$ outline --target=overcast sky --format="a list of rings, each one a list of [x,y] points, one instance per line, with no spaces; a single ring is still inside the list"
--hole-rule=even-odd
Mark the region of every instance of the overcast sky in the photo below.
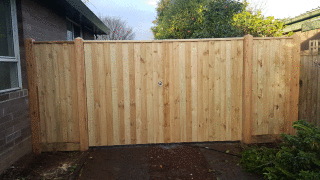
[[[133,27],[136,35],[136,40],[149,40],[154,38],[150,29],[153,26],[152,21],[155,20],[156,14],[156,10],[155,10],[158,0],[91,0],[86,4],[93,12],[99,16],[110,16],[119,17],[124,20],[126,20],[129,26]],[[276,18],[280,18],[293,17],[305,12],[311,10],[320,6],[320,0],[247,0],[262,7],[263,13],[268,16],[273,16]]]

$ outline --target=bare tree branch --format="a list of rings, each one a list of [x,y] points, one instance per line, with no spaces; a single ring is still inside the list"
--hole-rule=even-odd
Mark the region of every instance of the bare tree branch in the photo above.
[[[254,14],[258,14],[256,13],[260,11],[261,12],[267,13],[266,12],[268,2],[267,4],[268,1],[266,0],[248,0],[250,1],[244,0],[244,3],[248,3],[248,5],[247,10],[252,13]]]
[[[134,33],[132,28],[128,26],[126,21],[124,21],[117,17],[113,17],[105,16],[107,17],[100,18],[105,25],[110,29],[110,33],[107,35],[99,35],[97,36],[97,40],[133,40],[135,36],[135,33]]]

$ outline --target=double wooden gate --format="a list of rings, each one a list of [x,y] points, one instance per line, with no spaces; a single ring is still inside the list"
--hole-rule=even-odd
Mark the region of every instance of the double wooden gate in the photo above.
[[[299,70],[300,57],[298,40],[294,38],[254,38],[250,35],[244,38],[154,41],[84,41],[77,39],[73,42],[39,42],[27,41],[27,52],[31,110],[33,129],[33,143],[35,152],[55,150],[84,150],[91,146],[102,146],[132,144],[186,142],[211,141],[234,141],[255,142],[260,140],[256,138],[265,135],[277,135],[284,132],[292,132],[291,123],[298,118]]]

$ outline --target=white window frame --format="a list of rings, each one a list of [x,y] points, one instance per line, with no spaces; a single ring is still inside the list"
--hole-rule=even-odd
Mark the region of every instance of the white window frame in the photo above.
[[[8,92],[11,91],[18,90],[22,88],[21,69],[20,55],[19,44],[18,28],[17,21],[16,0],[10,0],[11,10],[11,11],[12,31],[14,47],[14,53],[15,57],[4,56],[0,56],[0,62],[15,62],[17,66],[18,76],[18,87],[2,90],[0,90],[0,93]]]

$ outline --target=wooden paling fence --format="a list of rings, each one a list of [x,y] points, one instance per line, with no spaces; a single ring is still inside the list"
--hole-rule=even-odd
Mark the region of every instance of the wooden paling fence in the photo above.
[[[33,126],[33,145],[38,151],[63,150],[85,150],[90,146],[101,146],[135,144],[214,141],[242,141],[246,143],[259,142],[262,137],[269,137],[285,132],[292,133],[291,123],[298,119],[299,69],[300,60],[299,41],[296,37],[284,38],[256,38],[249,35],[242,38],[184,40],[144,41],[84,41],[77,39],[73,42],[35,42],[27,39],[28,50],[27,54],[32,122]]]
[[[311,40],[309,44],[309,50],[301,52],[301,65],[300,86],[299,107],[299,119],[306,120],[320,127],[320,67],[319,40]]]

